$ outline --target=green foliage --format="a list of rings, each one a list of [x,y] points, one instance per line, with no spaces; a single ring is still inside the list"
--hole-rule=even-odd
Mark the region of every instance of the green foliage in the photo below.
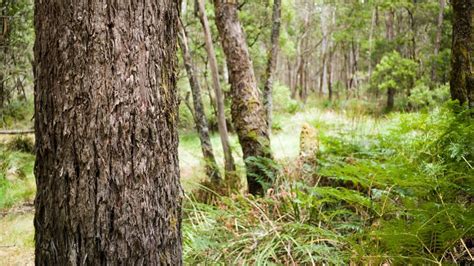
[[[3,109],[0,108],[0,128],[13,128],[11,127],[20,128],[32,128],[32,121],[34,110],[33,101],[34,100],[30,99],[26,101],[22,100],[17,100],[13,101]]]
[[[412,108],[419,109],[425,107],[434,107],[440,104],[445,102],[450,98],[449,84],[437,86],[435,89],[430,89],[426,84],[422,82],[418,82],[416,86],[411,90],[411,94],[408,99],[408,103],[410,104]]]
[[[32,78],[32,70],[31,63],[33,60],[33,53],[32,49],[34,41],[33,14],[34,9],[32,0],[17,0],[13,1],[2,1],[0,4],[0,15],[4,15],[7,19],[5,24],[6,28],[5,34],[0,35],[0,77],[5,89],[3,95],[8,102],[13,99],[15,94],[21,97],[26,97],[27,93],[25,87],[31,84]]]
[[[189,197],[185,203],[184,242],[185,259],[188,264],[218,262],[226,264],[309,264],[314,263],[339,264],[380,264],[388,262],[398,265],[411,264],[443,264],[468,262],[469,258],[463,243],[474,236],[473,184],[474,124],[467,110],[454,112],[450,106],[427,113],[393,114],[381,125],[367,133],[366,126],[346,128],[325,126],[327,134],[321,134],[321,145],[316,172],[307,180],[293,179],[296,169],[288,171],[285,166],[275,178],[276,184],[265,198],[254,199],[239,195],[218,198],[216,205],[205,205]]]
[[[398,52],[394,51],[384,56],[381,61],[376,67],[371,80],[372,87],[382,91],[386,91],[388,89],[395,89],[399,91],[403,91],[410,90],[414,83],[415,77],[416,77],[417,63],[412,60],[401,57]]]
[[[14,137],[6,143],[6,148],[11,151],[17,151],[27,153],[34,154],[35,148],[34,140],[30,137],[26,136],[17,136],[19,137]]]
[[[0,145],[0,209],[7,208],[26,201],[31,201],[34,197],[35,191],[36,191],[33,173],[34,161],[34,155],[18,151],[12,151],[5,148],[4,146]]]

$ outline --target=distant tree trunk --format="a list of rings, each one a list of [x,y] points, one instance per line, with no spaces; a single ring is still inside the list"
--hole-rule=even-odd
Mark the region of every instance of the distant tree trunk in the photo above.
[[[4,83],[4,75],[1,69],[0,72],[0,108],[1,110],[4,106],[5,99],[6,97],[6,93]]]
[[[10,30],[9,30],[7,14],[9,3],[9,1],[4,1],[0,4],[1,14],[1,18],[4,25],[3,29],[0,29],[3,32],[0,32],[0,46],[1,50],[0,55],[1,55],[0,60],[4,60],[0,64],[5,65],[7,60],[6,59],[8,52],[8,44],[9,34]],[[8,98],[7,91],[5,84],[5,72],[4,72],[6,68],[2,68],[0,71],[0,111],[3,107]]]
[[[182,265],[181,232],[181,205],[182,191],[179,181],[178,144],[178,102],[175,73],[176,63],[176,39],[178,16],[177,1],[164,0],[151,3],[132,1],[109,1],[107,6],[101,1],[51,1],[35,0],[35,24],[36,36],[35,49],[35,111],[36,157],[35,171],[37,186],[35,205],[35,265]]]
[[[391,46],[394,39],[394,29],[393,25],[394,21],[394,11],[390,9],[387,13],[386,22],[386,37],[390,44]],[[388,88],[387,91],[387,103],[386,107],[387,111],[389,111],[393,110],[394,105],[394,101],[396,90],[393,88]]]
[[[333,56],[334,52],[330,49],[328,53],[327,73],[327,79],[328,97],[329,101],[332,101],[333,97],[333,88],[332,84],[333,70]]]
[[[237,5],[236,1],[219,0],[214,0],[216,18],[216,22],[229,70],[229,78],[231,86],[232,102],[231,106],[233,122],[239,138],[239,141],[242,147],[244,160],[246,162],[248,186],[250,194],[263,194],[264,190],[259,178],[263,181],[267,183],[271,182],[265,172],[249,159],[250,157],[257,158],[261,157],[266,158],[272,158],[271,154],[269,134],[267,128],[265,118],[265,113],[258,90],[251,60],[242,27],[237,15]]]
[[[202,153],[204,158],[207,176],[210,177],[211,181],[216,184],[220,182],[221,178],[214,154],[209,134],[208,123],[204,110],[201,94],[201,88],[198,80],[195,74],[196,72],[193,63],[192,57],[189,51],[186,31],[180,22],[180,29],[179,42],[182,54],[184,64],[188,77],[193,98],[194,117],[196,128],[200,140]]]
[[[452,99],[457,100],[462,104],[467,103],[470,108],[474,108],[474,70],[473,66],[474,58],[474,3],[470,0],[452,0],[451,2],[453,6],[453,33],[451,66],[452,66],[450,86]]]
[[[330,49],[329,44],[330,40],[329,34],[330,14],[330,10],[327,5],[323,5],[322,8],[321,15],[320,20],[321,18],[321,23],[322,39],[321,46],[322,68],[320,80],[320,94],[322,94],[328,90],[327,86],[328,84],[328,58],[329,60],[328,52]]]
[[[445,6],[446,4],[445,0],[439,0],[439,8],[440,8],[438,16],[437,24],[437,28],[434,46],[434,57],[438,56],[441,44],[442,33],[443,29],[444,13]],[[431,78],[432,82],[435,82],[437,78],[436,75],[436,62],[433,62],[431,72]]]
[[[417,32],[415,15],[416,7],[416,0],[414,0],[413,3],[413,9],[407,8],[407,11],[409,16],[410,22],[411,36],[411,40],[410,55],[411,59],[415,61],[417,60],[416,47],[416,38]]]
[[[267,62],[267,66],[265,76],[265,84],[263,90],[263,102],[265,110],[266,116],[266,120],[269,134],[271,133],[272,125],[272,109],[273,103],[272,95],[274,74],[276,67],[278,55],[281,18],[281,0],[274,0],[273,5],[272,23],[271,44],[271,48],[268,54]]]
[[[226,121],[225,114],[224,95],[222,91],[219,79],[219,74],[216,56],[212,40],[210,28],[206,13],[204,4],[203,0],[197,0],[198,7],[199,13],[199,18],[203,28],[205,36],[205,42],[210,68],[211,68],[212,82],[214,90],[217,108],[217,119],[220,137],[224,153],[226,176],[230,177],[234,175],[236,170],[234,161],[232,156],[232,152],[230,144]]]
[[[293,70],[293,66],[291,61],[289,57],[287,60],[288,82],[288,85],[290,89],[290,96],[293,101],[296,97],[296,89],[294,85]]]
[[[387,111],[389,111],[393,110],[394,106],[394,102],[395,90],[394,88],[388,88],[387,93],[387,103],[386,107]]]
[[[372,75],[372,58],[373,42],[373,38],[374,30],[376,25],[377,13],[377,7],[374,7],[372,11],[371,24],[369,36],[369,40],[368,59],[368,64],[369,62],[368,71],[368,78],[369,82],[370,82]]]

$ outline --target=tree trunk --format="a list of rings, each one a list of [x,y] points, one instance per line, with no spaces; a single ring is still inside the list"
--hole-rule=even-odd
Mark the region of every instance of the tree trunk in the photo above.
[[[235,174],[235,164],[232,155],[225,115],[224,95],[222,91],[219,79],[219,74],[216,56],[212,40],[210,28],[205,9],[203,0],[197,0],[199,14],[199,18],[203,28],[205,36],[205,42],[212,78],[217,108],[217,119],[219,132],[224,154],[226,175],[229,179]]]
[[[394,12],[392,9],[387,12],[386,23],[386,37],[390,44],[391,46],[394,39]],[[389,111],[393,110],[394,104],[395,89],[393,88],[388,88],[387,91],[387,99],[386,110]]]
[[[467,103],[470,108],[474,108],[474,71],[473,67],[474,57],[474,3],[470,0],[452,0],[453,10],[453,33],[451,66],[452,66],[450,86],[452,99],[457,100],[462,104]]]
[[[387,93],[387,103],[386,107],[387,111],[389,111],[393,110],[394,106],[394,102],[395,90],[394,88],[388,88]]]
[[[242,147],[244,160],[246,164],[248,186],[250,194],[264,194],[264,189],[263,184],[259,180],[265,183],[271,183],[269,177],[252,161],[258,158],[264,158],[271,159],[270,139],[265,120],[265,113],[256,81],[244,33],[237,15],[237,5],[236,1],[219,0],[214,0],[216,18],[216,22],[229,70],[229,80],[231,85],[232,103],[231,107],[233,122],[239,138],[239,141]]]
[[[438,56],[441,44],[442,33],[443,29],[444,13],[445,6],[446,4],[446,0],[439,0],[439,8],[440,8],[438,16],[437,24],[437,28],[434,46],[434,55],[435,59]],[[431,78],[432,82],[435,82],[437,78],[436,73],[436,62],[433,62],[432,68],[431,71]]]
[[[329,101],[332,101],[333,97],[333,88],[332,84],[333,72],[333,57],[334,51],[330,50],[332,49],[330,46],[328,53],[327,73],[327,79],[328,97]]]
[[[178,102],[175,73],[176,63],[176,39],[178,16],[177,2],[168,0],[146,2],[128,1],[109,1],[107,6],[101,1],[48,1],[36,0],[35,22],[36,38],[35,49],[35,110],[37,195],[35,201],[35,265],[182,265],[181,231],[181,205],[182,191],[179,180],[177,120],[178,116]]]
[[[274,0],[273,7],[272,21],[273,21],[272,27],[271,40],[271,48],[268,55],[267,62],[267,66],[265,76],[265,84],[263,90],[263,102],[265,110],[266,116],[266,120],[269,134],[271,133],[272,125],[272,109],[273,103],[272,95],[274,74],[276,67],[278,55],[279,42],[281,19],[281,0]]]
[[[372,11],[371,23],[369,36],[369,40],[368,59],[368,65],[369,63],[368,70],[368,81],[370,82],[372,75],[372,57],[373,43],[373,39],[374,31],[376,26],[377,10],[377,6],[375,6]]]
[[[180,24],[179,44],[181,49],[184,64],[188,77],[192,93],[195,125],[198,133],[201,145],[207,176],[210,177],[211,181],[216,184],[220,182],[221,178],[214,154],[209,134],[208,123],[204,110],[201,94],[201,88],[198,80],[195,74],[196,72],[193,63],[192,57],[189,51],[186,31],[185,30],[181,23]]]
[[[3,71],[2,73],[0,69],[0,110],[3,109],[6,96],[6,92],[4,84],[4,76]]]

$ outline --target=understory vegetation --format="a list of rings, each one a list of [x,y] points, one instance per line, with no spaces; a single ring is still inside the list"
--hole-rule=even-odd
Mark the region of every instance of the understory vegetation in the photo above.
[[[265,197],[255,197],[239,192],[222,194],[213,191],[201,183],[204,178],[202,160],[198,155],[199,145],[196,135],[191,133],[182,134],[180,148],[182,179],[186,192],[184,210],[183,233],[185,261],[190,264],[220,262],[232,264],[373,264],[454,264],[467,263],[472,260],[474,230],[473,187],[474,124],[469,111],[449,102],[441,107],[409,113],[371,114],[373,107],[366,107],[355,101],[337,102],[326,108],[324,102],[312,101],[306,106],[281,100],[275,105],[274,140],[275,161],[271,165],[279,171],[273,176],[274,184]],[[35,194],[33,140],[31,136],[2,138],[0,149],[0,209],[5,210],[31,204]],[[308,158],[298,157],[300,136],[294,133],[303,124],[309,124],[317,133],[313,138],[320,148]],[[15,241],[20,241],[17,257],[32,253],[32,233],[15,232]],[[11,216],[7,211],[1,216],[2,223],[9,224],[16,219],[31,221],[16,231],[32,232],[31,213]],[[276,99],[285,98],[283,87],[278,87]],[[3,237],[2,245],[9,245],[12,237]],[[218,147],[218,136],[213,135],[212,142]],[[238,146],[237,140],[233,137],[232,146]],[[260,163],[259,167],[266,168],[269,163]]]
[[[266,264],[270,263],[299,264],[364,264],[379,265],[383,263],[407,264],[429,264],[466,263],[472,260],[473,238],[474,234],[473,183],[474,125],[467,111],[452,112],[452,107],[447,106],[429,112],[392,114],[385,118],[375,120],[369,117],[360,118],[355,123],[350,120],[336,122],[316,120],[311,122],[320,132],[320,149],[313,164],[293,160],[283,161],[274,187],[265,198],[254,198],[239,194],[227,196],[216,195],[211,202],[202,202],[191,194],[187,196],[184,225],[185,257],[188,263],[223,261],[232,264]]]
[[[128,258],[130,251],[139,251],[130,261],[145,261],[142,254],[161,254],[164,245],[152,245],[140,238],[123,238],[123,232],[132,229],[139,236],[163,231],[156,241],[177,243],[181,232],[183,246],[176,245],[172,261],[189,265],[474,265],[474,102],[472,89],[473,25],[466,18],[473,17],[474,5],[469,0],[449,1],[372,0],[368,1],[261,0],[245,1],[158,1],[151,4],[111,2],[102,6],[92,1],[78,1],[78,5],[59,5],[52,1],[10,0],[0,1],[0,265],[34,265],[35,256],[73,258],[77,264]],[[43,221],[58,221],[59,236],[72,241],[59,249],[55,242],[56,227],[33,226],[34,215],[45,215]],[[121,223],[136,217],[122,208],[138,209],[147,214],[142,223]],[[114,245],[102,247],[105,242],[127,247],[111,256]],[[95,259],[88,250],[71,252],[71,248],[99,251]],[[137,197],[130,201],[121,197],[127,193]],[[82,208],[95,200],[96,209]],[[36,183],[40,189],[35,202]],[[60,211],[46,214],[53,207]],[[35,144],[35,135],[42,139]]]

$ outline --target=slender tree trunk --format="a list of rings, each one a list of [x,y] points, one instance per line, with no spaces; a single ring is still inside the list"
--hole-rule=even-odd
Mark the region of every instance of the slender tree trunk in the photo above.
[[[35,172],[37,184],[37,193],[35,201],[35,265],[182,265],[181,232],[181,203],[182,191],[179,180],[177,120],[178,116],[178,102],[175,73],[176,63],[176,39],[178,16],[177,2],[168,0],[145,2],[130,1],[110,2],[78,0],[50,1],[35,0],[35,25],[36,32],[35,55],[35,111],[36,157]]]
[[[391,46],[394,39],[394,11],[390,9],[387,13],[386,22],[386,37],[388,41],[390,41]],[[393,110],[394,104],[394,100],[395,94],[396,92],[394,88],[388,88],[387,91],[387,102],[386,107],[387,111],[389,111]]]
[[[333,88],[332,84],[333,74],[333,51],[331,51],[332,48],[328,48],[331,50],[328,53],[327,74],[327,79],[328,97],[329,101],[332,101],[333,97]]]
[[[0,71],[0,111],[4,106],[4,104],[6,96],[6,92],[4,84],[4,75],[1,69]]]
[[[416,9],[416,0],[414,0],[413,3],[414,6],[413,9],[408,9],[408,12],[410,20],[411,38],[410,56],[412,60],[416,61],[417,59],[416,46],[416,39],[417,31],[415,15]]]
[[[327,86],[328,82],[328,63],[329,59],[328,52],[330,50],[329,43],[329,35],[330,13],[330,9],[327,5],[323,5],[321,13],[321,20],[322,40],[321,45],[322,67],[320,87],[320,94],[324,93],[328,90]]]
[[[265,84],[263,90],[263,102],[266,114],[266,120],[269,134],[271,134],[272,124],[272,111],[273,101],[272,96],[274,73],[276,69],[277,60],[278,56],[279,42],[281,19],[281,0],[274,0],[273,5],[272,23],[271,44],[271,48],[268,54],[266,71],[265,78]]]
[[[434,46],[434,55],[435,59],[438,56],[441,44],[442,33],[443,29],[444,13],[445,6],[446,4],[446,0],[439,0],[439,8],[440,8],[438,16],[437,24],[437,28]],[[436,72],[436,61],[434,61],[432,66],[431,73],[431,79],[434,83],[437,79]]]
[[[257,85],[248,49],[242,27],[237,15],[237,5],[236,1],[219,0],[214,0],[216,18],[216,22],[229,70],[229,78],[231,86],[232,102],[231,108],[233,121],[243,152],[244,160],[246,164],[248,186],[250,194],[264,194],[264,188],[261,181],[268,183],[272,182],[263,170],[252,161],[256,158],[266,158],[271,159],[270,139],[265,120],[265,113]]]
[[[236,170],[234,161],[232,156],[232,152],[230,144],[226,121],[225,114],[224,95],[222,91],[219,79],[219,73],[218,68],[217,61],[211,35],[209,23],[207,17],[203,0],[197,0],[198,7],[199,11],[199,17],[204,31],[205,37],[205,43],[208,56],[209,63],[211,70],[212,79],[216,102],[217,108],[217,119],[220,137],[224,153],[226,176],[231,177],[228,175],[234,175]]]
[[[1,50],[0,55],[0,60],[4,61],[0,63],[1,65],[6,66],[7,60],[8,51],[9,43],[9,32],[10,32],[8,24],[7,12],[9,8],[9,1],[4,1],[0,6],[1,12],[0,14],[4,17],[1,17],[4,26],[1,30],[4,31],[0,33],[0,46]],[[4,107],[5,103],[8,99],[8,94],[7,89],[5,83],[5,74],[6,67],[3,67],[0,71],[0,111]]]
[[[451,67],[452,65],[450,88],[452,99],[457,100],[462,104],[467,103],[470,108],[474,108],[474,41],[474,3],[470,0],[452,0],[453,10],[453,31],[452,52]]]
[[[387,111],[389,111],[393,110],[394,106],[394,100],[395,92],[396,92],[394,88],[388,88],[387,93],[387,103],[386,107]]]
[[[189,51],[186,31],[180,22],[180,27],[179,42],[182,54],[184,64],[188,77],[193,98],[194,118],[201,145],[207,176],[210,177],[211,181],[216,184],[220,182],[221,178],[214,154],[209,134],[208,123],[204,110],[201,94],[201,88],[198,80],[195,74],[195,69],[193,63],[192,57]]]
[[[370,82],[372,75],[372,58],[373,42],[373,38],[374,30],[376,25],[377,11],[377,7],[374,7],[372,11],[371,24],[369,36],[369,40],[368,59],[368,64],[369,62],[368,71],[368,81]]]

